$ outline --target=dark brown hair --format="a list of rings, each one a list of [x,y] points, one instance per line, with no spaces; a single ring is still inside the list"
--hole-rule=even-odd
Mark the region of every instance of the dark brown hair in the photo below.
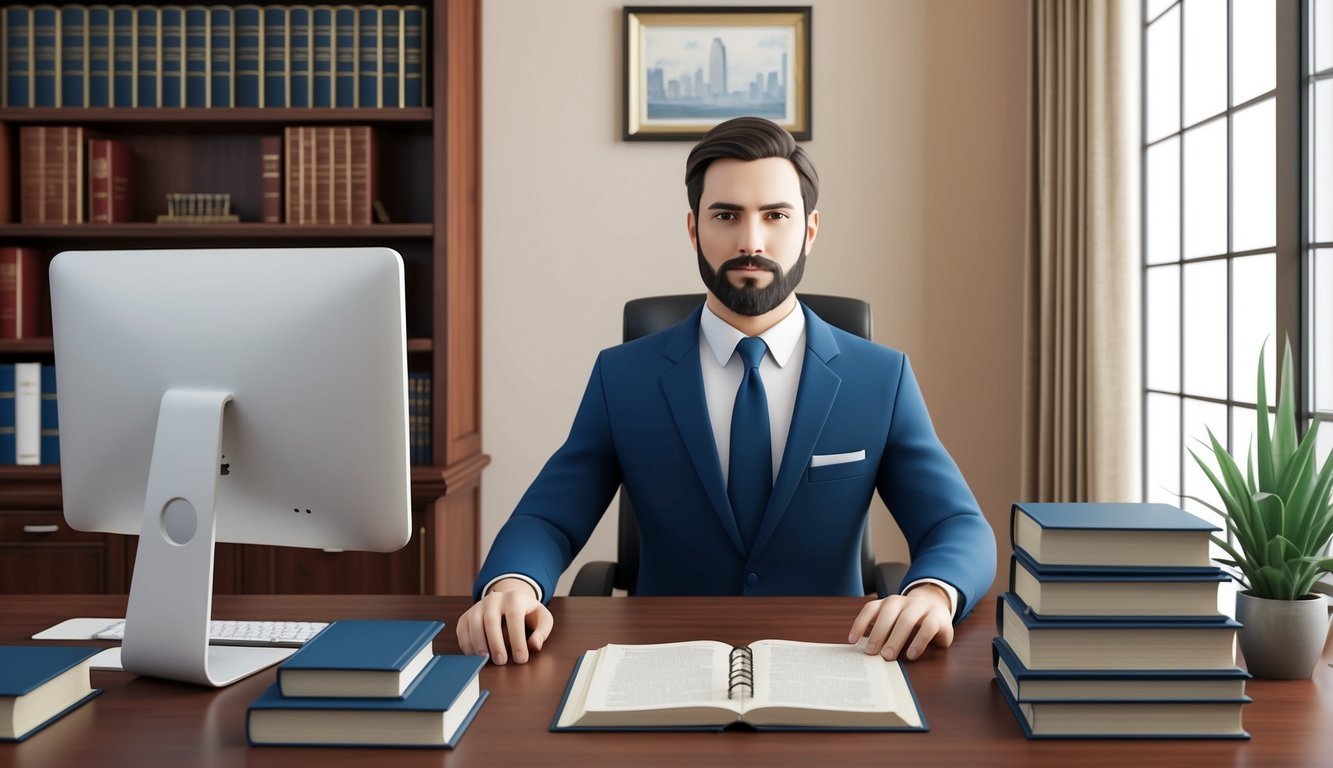
[[[687,159],[685,180],[689,204],[697,219],[706,170],[715,159],[728,158],[750,161],[774,157],[784,158],[790,161],[798,174],[806,217],[815,209],[818,193],[819,179],[813,164],[804,150],[786,130],[771,121],[756,117],[738,117],[716,125],[693,147]]]

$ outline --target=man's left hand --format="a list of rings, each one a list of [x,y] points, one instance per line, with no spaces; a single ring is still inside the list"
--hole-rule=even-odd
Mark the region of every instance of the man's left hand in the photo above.
[[[877,653],[887,660],[894,660],[902,655],[909,660],[916,660],[931,642],[944,648],[951,645],[954,635],[950,602],[944,591],[934,584],[921,584],[904,595],[894,595],[867,603],[856,618],[849,634],[849,643],[855,643],[870,630],[865,650],[868,655]]]

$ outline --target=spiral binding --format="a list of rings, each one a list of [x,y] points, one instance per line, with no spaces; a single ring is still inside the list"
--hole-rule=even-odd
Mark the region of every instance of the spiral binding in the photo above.
[[[755,696],[754,695],[753,651],[747,646],[733,648],[729,656],[728,700],[741,695]],[[738,688],[748,689],[743,693],[737,693]]]

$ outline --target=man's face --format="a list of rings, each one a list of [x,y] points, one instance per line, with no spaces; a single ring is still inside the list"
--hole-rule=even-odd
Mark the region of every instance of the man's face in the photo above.
[[[790,295],[802,277],[806,252],[817,231],[818,213],[805,217],[799,179],[793,164],[784,158],[769,158],[753,161],[722,158],[711,163],[705,172],[697,222],[692,210],[686,221],[697,251],[701,276],[710,292],[735,313],[750,316],[761,315],[777,307]]]

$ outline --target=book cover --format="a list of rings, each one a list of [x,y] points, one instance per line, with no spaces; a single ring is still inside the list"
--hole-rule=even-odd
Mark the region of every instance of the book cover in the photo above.
[[[351,186],[351,127],[340,126],[332,128],[334,200],[332,206],[333,224],[350,224],[352,219]]]
[[[210,68],[209,72],[210,88],[210,107],[228,108],[234,106],[233,48],[233,9],[225,6],[212,6],[210,10]]]
[[[32,58],[33,51],[29,47],[30,34],[32,22],[32,9],[24,6],[11,6],[4,10],[5,32],[5,56],[4,61],[6,69],[4,81],[5,92],[3,103],[7,106],[33,107],[32,98],[34,93]]]
[[[90,107],[112,107],[111,78],[111,8],[106,5],[91,5],[87,11],[88,36],[87,41],[88,63],[87,80],[88,84],[87,103]]]
[[[312,126],[301,126],[299,130],[301,146],[301,156],[302,166],[300,174],[301,191],[300,195],[302,223],[311,224],[319,223],[316,217],[316,197],[317,193],[316,178],[317,167],[316,146],[316,137],[317,129]]]
[[[59,54],[61,99],[60,106],[69,107],[82,107],[87,105],[88,59],[88,29],[86,23],[87,8],[76,5],[65,5],[60,8],[59,34],[61,47]]]
[[[89,161],[89,174],[90,218],[93,223],[124,223],[132,220],[132,206],[131,193],[133,162],[132,148],[127,142],[107,139],[90,139],[88,143]]]
[[[69,172],[68,141],[68,129],[64,126],[53,126],[45,128],[43,144],[44,150],[42,180],[42,193],[40,198],[41,214],[38,221],[63,224],[72,223],[68,202],[68,176]]]
[[[159,48],[161,34],[159,12],[160,8],[147,6],[136,6],[138,20],[137,35],[136,107],[161,107],[161,90]]]
[[[357,61],[358,81],[358,107],[382,107],[379,72],[382,58],[381,44],[382,40],[380,25],[380,8],[361,5],[358,11],[359,17],[358,21],[359,49]]]
[[[289,32],[288,37],[289,107],[311,107],[311,6],[292,6],[289,10],[288,22]]]
[[[16,465],[15,414],[15,363],[0,363],[0,465]]]
[[[59,428],[57,398],[57,385],[54,365],[42,365],[40,372],[41,383],[40,450],[40,464],[45,465],[56,465],[60,464],[59,443]]]
[[[284,146],[284,168],[283,189],[284,221],[289,224],[301,224],[305,223],[301,215],[301,206],[298,197],[300,193],[301,151],[299,127],[289,126],[284,128],[283,142]]]
[[[2,247],[0,251],[0,339],[17,339],[30,338],[41,335],[41,322],[44,312],[45,287],[42,273],[44,266],[37,250],[26,247]]]
[[[357,66],[359,51],[359,15],[355,7],[348,5],[339,5],[334,8],[333,45],[334,79],[334,107],[354,107],[359,105],[358,90],[358,75]]]
[[[431,642],[444,626],[440,621],[340,620],[330,624],[278,667],[276,682],[285,697],[402,698],[432,657]]]
[[[262,107],[287,107],[289,102],[288,59],[287,37],[288,9],[282,6],[266,6],[263,10],[263,98]],[[289,216],[287,220],[290,224],[293,220]]]
[[[133,107],[136,103],[137,79],[137,69],[138,17],[133,6],[126,5],[116,5],[112,7],[111,50],[110,55],[112,70],[112,91],[113,107]]]
[[[87,221],[86,194],[86,156],[87,132],[84,127],[62,126],[55,129],[60,139],[58,144],[51,142],[48,135],[47,151],[49,159],[54,148],[59,152],[61,186],[60,193],[60,223],[83,223]]]
[[[33,105],[39,107],[61,107],[61,88],[57,78],[59,42],[58,38],[60,10],[51,5],[38,5],[33,7],[31,47],[33,54],[32,60],[34,97]]]
[[[252,745],[333,746],[370,746],[416,748],[451,748],[455,746],[489,694],[479,688],[478,673],[487,662],[485,656],[446,655],[433,657],[421,675],[421,680],[405,698],[340,699],[283,697],[276,683],[250,705],[247,714],[247,738]]]
[[[185,83],[185,106],[190,107],[210,107],[210,44],[210,9],[203,6],[189,6],[184,11]]]
[[[263,136],[261,140],[261,221],[265,223],[281,223],[283,219],[282,190],[283,186],[282,175],[282,136]]]
[[[312,16],[311,70],[312,74],[312,107],[333,107],[333,10],[331,6],[322,5],[313,7]]]
[[[46,128],[42,126],[19,126],[20,155],[19,166],[20,208],[20,219],[22,223],[41,223],[45,221]]]
[[[164,6],[161,10],[160,17],[161,33],[160,37],[161,107],[176,108],[186,106],[185,83],[185,62],[186,56],[184,32],[185,20],[185,10],[180,6]]]
[[[235,103],[238,107],[262,107],[260,96],[262,88],[262,9],[257,5],[241,5],[235,9],[235,66],[236,70]]]
[[[0,741],[9,742],[22,741],[100,693],[101,689],[92,689],[89,684],[88,661],[102,649],[98,648],[42,645],[38,646],[0,646],[0,711],[8,712],[8,717],[0,718]]]
[[[314,146],[313,150],[314,160],[312,201],[314,206],[313,221],[318,224],[331,224],[333,220],[331,208],[334,200],[332,185],[334,181],[332,135],[336,129],[332,127],[320,126],[311,129],[314,139]]]
[[[1024,503],[1014,503],[1011,512],[1011,542],[1039,563],[1050,565],[1157,567],[1169,568],[1210,568],[1209,536],[1220,528],[1182,510],[1167,504],[1106,503]]]
[[[381,107],[403,107],[402,90],[402,73],[401,69],[405,44],[403,27],[401,21],[402,10],[397,6],[389,5],[381,8],[381,27],[380,62],[382,91],[381,98]]]
[[[16,465],[40,465],[41,391],[41,365],[37,363],[16,363],[15,368],[15,421]]]
[[[426,92],[427,82],[425,77],[426,33],[426,13],[422,6],[416,5],[404,6],[402,14],[403,36],[402,72],[403,105],[407,107],[419,107],[426,106],[428,102]]]
[[[1220,615],[1218,607],[1220,585],[1231,580],[1230,576],[1220,568],[1202,569],[1121,568],[1105,567],[1089,569],[1072,566],[1051,566],[1039,564],[1021,549],[1016,549],[1011,559],[1009,590],[1018,596],[1040,617],[1056,618],[1063,616],[1146,617],[1162,616],[1215,618]]]
[[[350,223],[356,225],[367,225],[373,223],[373,202],[376,196],[378,176],[378,157],[376,137],[372,126],[353,126],[349,132],[350,140],[349,154],[350,160],[350,194],[351,200]]]

